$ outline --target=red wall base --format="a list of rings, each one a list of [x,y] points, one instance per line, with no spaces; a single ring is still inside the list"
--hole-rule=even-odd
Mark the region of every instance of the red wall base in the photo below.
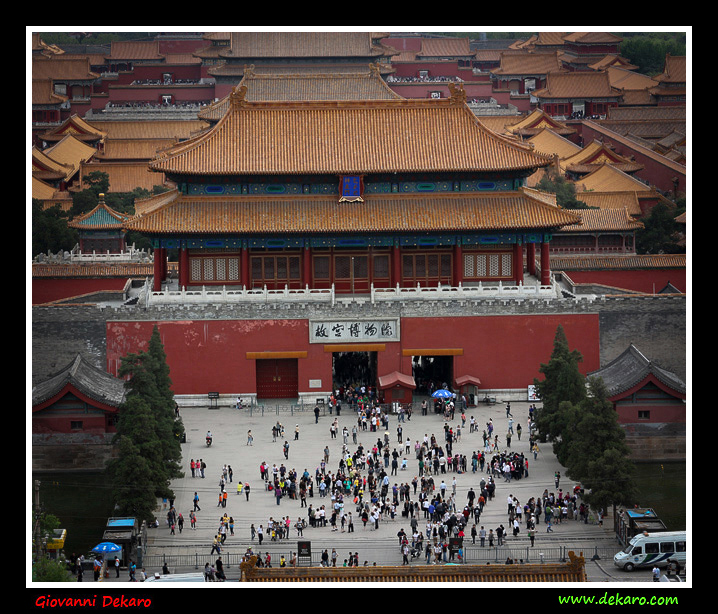
[[[563,326],[570,348],[578,350],[584,358],[579,367],[583,374],[599,369],[599,323],[597,314],[577,315],[485,316],[450,318],[401,318],[401,341],[385,343],[383,351],[377,351],[377,372],[379,376],[396,371],[411,374],[412,351],[436,350],[437,354],[453,354],[453,376],[472,375],[481,379],[481,389],[522,389],[533,383],[534,378],[540,378],[539,365],[549,361],[558,324]],[[168,361],[175,394],[206,394],[209,390],[225,394],[250,394],[256,392],[256,352],[276,359],[295,352],[305,353],[297,356],[299,392],[330,391],[332,386],[332,354],[320,343],[309,343],[309,320],[191,320],[157,322]],[[128,353],[146,350],[155,322],[107,322],[107,371],[116,375],[120,365],[120,359]],[[321,380],[321,388],[317,388],[315,380]]]

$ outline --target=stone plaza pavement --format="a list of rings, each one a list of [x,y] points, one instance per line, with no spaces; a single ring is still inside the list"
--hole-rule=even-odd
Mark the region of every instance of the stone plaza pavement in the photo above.
[[[331,454],[326,467],[335,472],[343,446],[342,429],[345,425],[349,431],[348,446],[351,453],[356,449],[350,433],[358,415],[344,406],[339,417],[337,438],[331,438],[330,427],[336,417],[323,410],[316,424],[312,405],[293,412],[286,407],[278,411],[276,403],[265,402],[263,412],[256,406],[251,410],[228,407],[179,407],[188,440],[182,446],[185,476],[173,482],[175,509],[185,517],[184,529],[172,535],[166,521],[166,510],[161,503],[157,512],[159,528],[148,529],[146,562],[158,562],[156,555],[195,560],[196,565],[169,566],[171,573],[202,571],[206,562],[213,563],[217,557],[211,547],[224,512],[234,518],[234,535],[228,536],[222,550],[223,560],[245,553],[250,545],[255,552],[272,552],[273,564],[278,566],[280,553],[288,557],[297,550],[297,534],[293,523],[300,517],[307,519],[307,508],[301,508],[299,499],[282,498],[279,506],[260,478],[260,462],[295,469],[300,476],[306,469],[313,478],[327,445]],[[521,440],[514,433],[510,450],[523,452],[529,458],[529,476],[509,483],[497,475],[495,500],[488,502],[479,522],[488,530],[503,524],[508,530],[507,545],[525,548],[531,546],[523,524],[519,537],[511,536],[506,500],[510,493],[523,505],[530,497],[540,497],[545,489],[555,493],[554,473],[561,471],[560,487],[565,491],[574,488],[552,452],[550,444],[542,444],[536,461],[529,450],[527,421],[529,402],[510,402],[514,425],[522,424]],[[301,539],[310,541],[315,558],[323,549],[337,549],[339,567],[350,553],[357,552],[360,564],[402,564],[396,533],[402,528],[411,536],[409,521],[398,513],[396,519],[382,519],[378,529],[363,526],[353,503],[345,497],[345,511],[353,512],[355,533],[332,532],[331,527],[305,529]],[[650,581],[650,573],[634,572],[629,578],[605,558],[588,569],[595,544],[618,552],[619,545],[612,533],[612,520],[609,516],[602,525],[571,520],[553,525],[553,533],[548,533],[541,517],[531,555],[542,549],[554,549],[564,545],[585,554],[589,576],[595,573],[595,581],[617,581],[618,576],[631,581]],[[499,437],[500,448],[504,450],[508,421],[505,402],[490,405],[480,405],[466,409],[466,424],[451,452],[467,456],[469,471],[462,474],[450,472],[433,476],[437,491],[443,479],[450,494],[456,477],[456,506],[459,511],[466,505],[469,488],[478,492],[479,481],[488,474],[471,471],[471,454],[483,448],[482,431],[490,418]],[[368,450],[388,431],[390,449],[396,448],[407,461],[407,469],[390,476],[390,484],[410,483],[419,470],[412,444],[434,434],[443,446],[444,418],[434,413],[430,401],[428,416],[415,410],[410,420],[402,422],[402,440],[411,439],[411,452],[404,455],[405,444],[399,444],[397,435],[398,417],[391,413],[388,430],[358,431],[358,441]],[[262,546],[250,539],[250,525],[266,527],[270,517],[277,521],[289,516],[292,522],[290,538],[272,543],[266,534]],[[232,466],[233,480],[226,485],[228,500],[226,508],[218,506],[222,466]],[[202,459],[207,465],[204,478],[191,476],[190,459]],[[190,528],[189,517],[195,491],[200,498],[196,529]],[[331,508],[331,498],[320,498],[316,487],[314,497],[306,499],[309,506]],[[250,483],[250,499],[236,492],[238,481]],[[284,436],[273,440],[272,427],[278,422],[284,426]],[[236,579],[240,572],[235,564],[225,571],[229,579]],[[127,581],[127,572],[123,570],[117,580],[112,570],[107,581]],[[459,411],[449,423],[455,430],[462,423]],[[209,429],[213,435],[213,445],[207,448],[204,437]],[[470,434],[469,422],[473,415],[479,430]],[[148,576],[161,570],[160,566],[146,565]],[[426,521],[420,514],[417,527],[425,533]],[[470,544],[471,519],[467,527],[465,542]],[[289,443],[288,460],[283,456],[284,441]],[[411,564],[424,564],[424,556],[413,560]],[[252,445],[247,445],[248,431],[252,431]],[[299,440],[293,439],[298,424]]]

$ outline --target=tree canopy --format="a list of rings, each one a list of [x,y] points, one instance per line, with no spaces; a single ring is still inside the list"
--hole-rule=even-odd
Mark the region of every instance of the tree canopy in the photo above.
[[[585,491],[584,500],[595,509],[605,509],[611,505],[628,505],[635,499],[635,488],[633,478],[634,466],[630,459],[630,450],[625,441],[625,434],[618,421],[617,415],[609,399],[602,378],[589,378],[588,383],[578,370],[578,365],[582,358],[578,351],[570,350],[564,330],[560,325],[556,332],[553,351],[549,363],[541,365],[540,372],[546,377],[541,381],[534,379],[537,391],[543,405],[536,413],[536,422],[540,437],[551,442],[558,461],[566,468],[568,477],[582,484]]]
[[[156,324],[152,333],[147,351],[129,354],[123,357],[119,371],[119,377],[128,377],[126,398],[120,408],[116,434],[114,441],[118,444],[119,456],[108,465],[108,471],[114,485],[117,504],[122,513],[149,520],[153,518],[157,498],[174,497],[170,485],[171,480],[182,477],[180,444],[184,430],[182,423],[175,415],[175,402],[166,357]]]

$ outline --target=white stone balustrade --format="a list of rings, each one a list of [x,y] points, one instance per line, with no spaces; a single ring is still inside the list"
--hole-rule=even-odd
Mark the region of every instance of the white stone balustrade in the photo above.
[[[331,303],[351,301],[372,302],[370,303],[397,301],[475,301],[485,299],[525,299],[536,298],[551,299],[561,296],[555,284],[547,285],[535,285],[480,284],[469,286],[430,286],[376,288],[372,285],[369,294],[336,294],[333,284],[330,289],[314,289],[307,287],[299,289],[278,289],[234,287],[206,287],[175,290],[167,289],[159,291],[149,290],[149,281],[141,294],[146,297],[147,305],[255,303]]]

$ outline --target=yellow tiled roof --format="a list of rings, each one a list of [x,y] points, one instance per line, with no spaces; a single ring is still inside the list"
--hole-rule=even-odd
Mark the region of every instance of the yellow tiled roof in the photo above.
[[[607,71],[579,71],[577,72],[554,72],[547,75],[547,87],[532,92],[534,96],[543,99],[586,98],[614,98],[620,96],[620,91],[611,86]]]
[[[109,121],[88,120],[88,124],[105,133],[109,139],[187,139],[194,133],[209,126],[206,122],[198,120],[165,120]]]
[[[552,53],[512,52],[501,53],[501,62],[499,68],[491,71],[495,75],[544,75],[550,72],[562,71],[560,60],[557,52]]]
[[[521,121],[509,127],[508,131],[514,134],[518,134],[526,136],[535,134],[545,128],[550,129],[556,133],[564,135],[575,134],[576,130],[555,119],[540,109],[535,109]]]
[[[32,79],[50,79],[61,82],[73,80],[79,80],[86,81],[99,79],[100,75],[91,71],[90,68],[89,58],[85,56],[79,58],[63,59],[62,55],[55,59],[33,59],[32,64]]]
[[[78,170],[81,164],[91,159],[96,153],[96,149],[87,145],[71,135],[67,135],[63,139],[53,146],[43,151],[47,156],[59,163],[72,168],[74,173]]]
[[[620,191],[652,191],[651,188],[643,183],[609,164],[604,164],[594,171],[584,176],[579,180],[575,182],[577,192],[582,191],[611,192]],[[581,199],[578,193],[577,198]]]
[[[167,173],[205,175],[292,174],[338,173],[439,172],[530,170],[550,164],[551,160],[534,153],[527,147],[500,137],[484,127],[458,95],[445,99],[327,102],[249,102],[240,90],[234,94],[231,108],[214,127],[195,139],[180,144],[150,162],[150,168]]]
[[[569,158],[562,160],[560,165],[563,169],[579,173],[587,173],[597,169],[599,165],[608,164],[626,172],[634,172],[643,168],[642,165],[616,153],[604,144],[597,141],[593,141]]]
[[[386,49],[372,42],[378,35],[366,32],[266,32],[244,31],[231,33],[231,46],[219,56],[227,58],[303,58],[326,57],[364,57],[385,55]]]
[[[423,38],[421,42],[421,50],[417,55],[420,57],[424,56],[433,57],[441,56],[443,57],[470,56],[474,54],[470,47],[469,37],[463,38],[447,37],[449,38]]]
[[[367,66],[365,71],[353,73],[312,73],[286,74],[257,72],[252,67],[244,69],[244,76],[237,87],[247,86],[246,100],[255,101],[364,100],[402,99],[402,97],[392,91],[380,76],[378,70]],[[216,122],[229,110],[231,94],[198,112],[198,118]]]
[[[564,270],[614,270],[681,268],[685,268],[687,264],[686,254],[656,254],[634,255],[558,255],[551,255],[551,266],[553,271]]]
[[[636,220],[627,213],[629,212],[625,209],[593,209],[571,210],[581,218],[581,224],[569,225],[562,228],[560,232],[583,232],[606,231],[617,231],[636,230],[642,228],[644,224]]]
[[[130,192],[138,187],[150,190],[156,185],[163,185],[164,177],[148,170],[146,160],[134,162],[93,162],[81,165],[81,178],[94,171],[103,172],[109,174],[109,185],[108,192]]]
[[[546,155],[558,155],[559,159],[565,159],[571,157],[581,150],[580,146],[572,142],[548,128],[545,128],[528,140],[534,147],[536,151]]]
[[[519,231],[555,228],[581,221],[575,213],[552,205],[528,192],[494,192],[478,195],[455,194],[425,195],[410,194],[366,195],[364,202],[337,202],[336,197],[297,196],[291,197],[202,197],[180,196],[158,208],[127,222],[126,228],[152,234],[232,234],[236,235],[269,234],[373,232],[464,232],[501,229]]]
[[[576,198],[590,207],[596,207],[603,210],[625,210],[629,215],[636,216],[641,216],[642,212],[636,191],[595,192],[578,192]]]
[[[159,41],[111,41],[111,52],[106,56],[109,61],[134,60],[160,60],[164,57],[159,51]]]

